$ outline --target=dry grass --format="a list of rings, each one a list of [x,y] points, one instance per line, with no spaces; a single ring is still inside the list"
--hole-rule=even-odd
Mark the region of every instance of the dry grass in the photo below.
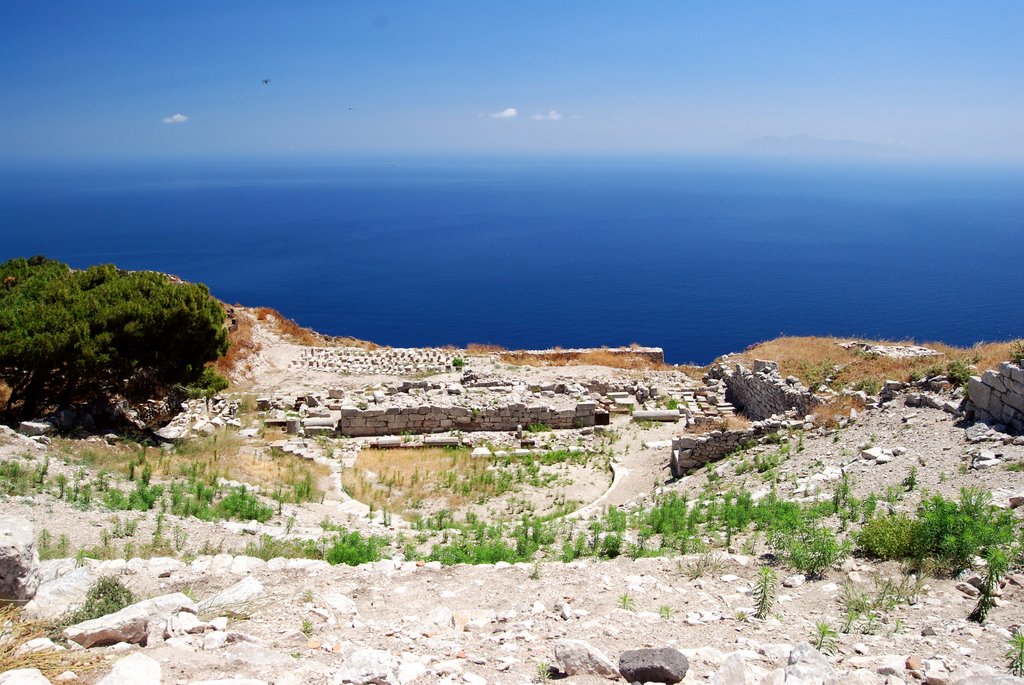
[[[233,378],[236,373],[244,371],[245,361],[259,351],[260,346],[254,339],[253,333],[254,321],[250,314],[241,307],[237,305],[234,310],[236,327],[229,334],[229,347],[227,353],[214,363],[215,370],[229,379]]]
[[[141,473],[143,461],[151,469],[154,476],[166,479],[187,476],[207,481],[222,478],[256,485],[270,493],[282,484],[294,484],[310,476],[319,491],[327,490],[330,470],[325,466],[292,455],[281,453],[269,456],[243,446],[243,442],[233,430],[222,429],[212,435],[193,439],[181,444],[172,452],[126,443],[110,445],[102,442],[90,443],[84,446],[78,440],[54,439],[54,448],[72,459],[86,464],[94,469],[126,475],[132,464],[136,464],[136,473]]]
[[[509,351],[500,354],[500,359],[507,364],[544,367],[548,366],[580,366],[587,365],[632,370],[657,370],[674,369],[671,365],[655,362],[645,356],[616,351],[606,348],[591,350],[584,352],[560,351],[557,347],[551,353],[535,354],[525,351]]]
[[[10,398],[12,390],[6,382],[0,380],[0,411],[4,411],[7,407],[7,403]]]
[[[507,351],[504,347],[495,344],[477,343],[471,343],[466,346],[466,353],[472,355],[485,355],[499,353],[503,353]]]
[[[345,469],[342,474],[342,485],[353,498],[375,507],[411,519],[429,501],[434,507],[454,510],[466,504],[470,499],[461,493],[440,490],[438,482],[452,472],[459,478],[482,476],[487,470],[490,460],[471,457],[466,449],[416,448],[412,449],[364,449],[359,452],[354,468]]]
[[[896,359],[866,354],[858,350],[848,350],[838,346],[851,338],[815,337],[782,337],[752,346],[741,354],[730,357],[730,362],[742,362],[749,366],[755,358],[778,361],[783,376],[794,375],[807,385],[816,385],[826,374],[826,368],[834,364],[841,368],[834,378],[834,386],[854,385],[864,381],[880,383],[888,379],[906,382],[916,377],[925,377],[934,373],[944,373],[950,361],[963,361],[974,365],[978,371],[997,367],[999,363],[1009,358],[1011,342],[981,343],[970,348],[957,348],[941,343],[923,343],[923,345],[941,352],[942,356]],[[879,345],[916,345],[914,341],[867,341]]]
[[[751,427],[752,423],[747,417],[739,414],[729,416],[725,416],[718,420],[713,422],[704,422],[696,426],[687,429],[689,433],[696,434],[702,434],[714,431],[724,431],[745,430]]]
[[[286,318],[279,312],[269,307],[258,307],[255,311],[257,321],[270,323],[276,333],[291,340],[297,344],[310,346],[323,345],[325,341],[324,337],[312,330],[301,326],[294,321]]]
[[[858,397],[847,395],[841,395],[834,398],[827,403],[816,408],[813,414],[813,422],[816,427],[837,428],[840,419],[849,417],[851,409],[862,410],[865,403]]]
[[[67,670],[73,670],[78,673],[95,668],[104,658],[93,653],[53,650],[18,653],[19,649],[30,640],[45,636],[46,632],[44,626],[24,619],[19,608],[11,605],[0,605],[0,673],[18,669],[37,669],[50,679]]]

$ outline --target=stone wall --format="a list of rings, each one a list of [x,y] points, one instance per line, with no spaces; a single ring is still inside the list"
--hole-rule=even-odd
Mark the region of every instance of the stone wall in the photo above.
[[[998,369],[986,371],[981,377],[974,376],[969,379],[968,388],[969,410],[973,410],[975,420],[996,424],[1003,424],[1015,432],[1024,434],[1024,367],[1004,361]]]
[[[737,362],[733,368],[723,365],[713,368],[709,376],[723,380],[726,386],[726,400],[751,419],[758,420],[784,414],[792,409],[803,415],[811,413],[822,401],[794,377],[783,379],[779,373],[777,362],[756,360],[753,372]]]
[[[800,421],[793,422],[786,420],[769,419],[755,422],[748,429],[725,431],[715,431],[700,435],[684,435],[673,438],[670,460],[670,469],[673,477],[680,477],[688,471],[719,459],[738,448],[742,443],[757,440],[782,429],[802,425]]]
[[[578,428],[594,426],[597,406],[595,401],[578,402],[574,408],[560,409],[542,405],[513,404],[475,408],[459,406],[433,406],[373,408],[361,409],[350,407],[342,408],[336,432],[349,437],[429,433],[453,430],[472,431],[514,431],[519,426],[526,428],[532,424],[543,424],[558,429]]]

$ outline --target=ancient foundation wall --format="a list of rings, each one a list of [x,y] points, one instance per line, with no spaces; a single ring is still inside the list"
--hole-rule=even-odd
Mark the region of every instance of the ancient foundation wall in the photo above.
[[[512,431],[521,425],[524,429],[533,424],[543,424],[556,429],[580,428],[594,426],[597,404],[589,401],[577,403],[574,408],[560,409],[539,405],[514,404],[470,409],[466,407],[434,406],[375,408],[361,409],[349,407],[341,408],[341,417],[336,429],[339,434],[353,437],[366,436],[399,435],[403,433],[429,433],[453,430],[472,431]]]
[[[508,352],[513,355],[519,354],[536,358],[567,359],[577,358],[591,353],[600,352],[615,356],[626,356],[640,358],[656,364],[664,364],[664,353],[662,348],[658,347],[638,347],[598,348],[570,348],[564,349],[560,348],[541,350],[517,350]]]
[[[716,431],[700,435],[683,435],[672,439],[672,450],[670,460],[670,469],[673,477],[680,477],[690,470],[720,459],[746,442],[759,439],[788,426],[788,421],[770,419],[753,423],[750,428],[740,430]]]
[[[722,379],[726,386],[726,400],[751,419],[760,420],[794,410],[803,415],[809,414],[820,404],[820,400],[807,388],[794,379],[783,379],[779,373],[777,362],[757,360],[754,364],[754,371],[750,370],[738,363],[732,368],[722,365],[712,369],[711,376]]]
[[[969,409],[973,409],[975,419],[995,424],[1003,424],[1018,433],[1024,433],[1024,367],[1004,361],[997,370],[990,370],[979,376],[970,377],[968,386]]]

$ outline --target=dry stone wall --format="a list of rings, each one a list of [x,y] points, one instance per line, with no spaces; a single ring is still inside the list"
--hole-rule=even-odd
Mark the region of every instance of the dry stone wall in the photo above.
[[[475,408],[460,406],[434,406],[370,408],[343,407],[336,430],[339,434],[352,437],[394,435],[405,433],[428,433],[454,430],[471,431],[514,431],[520,426],[525,428],[533,424],[543,424],[556,429],[590,427],[595,425],[597,402],[586,401],[569,408],[556,408],[544,405],[513,404]]]
[[[1003,362],[998,369],[986,371],[981,377],[974,376],[969,379],[968,388],[968,396],[975,419],[988,423],[1003,424],[1018,433],[1024,433],[1024,367],[1008,362]]]
[[[683,435],[672,439],[672,450],[670,460],[670,469],[673,477],[681,477],[688,471],[719,459],[738,448],[744,443],[757,440],[782,429],[802,425],[799,421],[770,419],[753,423],[750,428],[740,430],[716,431],[700,435]]]
[[[776,362],[756,360],[753,372],[737,362],[731,369],[723,364],[711,370],[710,376],[723,380],[726,386],[726,400],[750,418],[756,420],[765,419],[775,415],[781,415],[791,410],[795,410],[802,415],[809,414],[820,404],[820,400],[794,377],[782,379]]]

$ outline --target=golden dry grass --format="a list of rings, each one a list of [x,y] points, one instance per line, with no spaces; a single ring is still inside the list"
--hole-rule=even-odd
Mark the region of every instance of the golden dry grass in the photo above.
[[[234,312],[236,327],[229,332],[229,347],[227,352],[214,363],[214,367],[217,372],[230,379],[238,372],[243,371],[246,360],[259,351],[260,347],[254,340],[253,331],[254,321],[252,316],[243,308],[236,305]]]
[[[907,382],[914,376],[922,377],[934,373],[944,373],[949,361],[963,361],[974,365],[978,371],[996,367],[999,363],[1008,359],[1012,342],[981,343],[969,348],[958,348],[942,343],[916,343],[912,341],[865,341],[873,344],[888,345],[922,345],[941,352],[942,356],[896,359],[865,354],[857,350],[848,350],[838,346],[851,338],[817,337],[782,337],[752,346],[741,354],[730,357],[730,362],[742,362],[749,366],[757,358],[777,361],[783,376],[794,375],[807,385],[820,382],[824,368],[835,363],[842,368],[835,377],[836,385],[854,385],[862,381],[882,382],[888,379]]]
[[[24,619],[20,609],[11,605],[0,605],[0,673],[18,669],[39,669],[49,680],[67,670],[78,672],[90,670],[102,663],[103,657],[93,653],[83,652],[51,650],[19,653],[19,649],[30,640],[45,636],[46,632],[43,625]]]
[[[746,416],[735,414],[737,415],[725,416],[718,420],[713,422],[703,422],[696,426],[687,429],[687,431],[693,434],[702,434],[714,431],[725,431],[744,430],[751,427],[752,423]]]
[[[617,352],[604,348],[580,352],[565,351],[554,347],[554,352],[539,355],[524,351],[511,351],[500,353],[500,360],[509,364],[528,366],[577,366],[588,365],[631,370],[661,370],[675,368],[670,365],[656,362],[642,355]]]
[[[865,403],[858,397],[849,395],[840,395],[815,409],[813,413],[813,422],[815,426],[820,427],[833,428],[837,427],[841,418],[849,417],[851,409],[862,410]]]
[[[222,478],[256,485],[267,491],[272,491],[282,484],[291,484],[301,481],[309,474],[320,492],[329,487],[330,470],[325,466],[292,455],[281,453],[268,457],[252,449],[246,449],[236,432],[221,428],[216,434],[183,442],[172,452],[125,443],[110,445],[103,442],[91,442],[84,445],[78,441],[63,439],[54,439],[54,446],[57,451],[94,469],[127,475],[132,465],[143,462],[150,467],[154,476],[168,479],[194,475],[204,480]],[[136,472],[141,472],[142,466],[136,466]]]
[[[481,343],[471,343],[467,345],[465,350],[467,354],[474,355],[485,355],[495,353],[502,353],[508,351],[504,347],[495,344]]]
[[[354,468],[344,469],[341,483],[350,496],[375,508],[410,518],[428,501],[437,507],[454,510],[466,504],[470,498],[460,492],[440,489],[439,482],[451,472],[458,479],[481,477],[487,470],[490,460],[471,457],[466,449],[422,448],[404,449],[364,449],[359,452]]]

